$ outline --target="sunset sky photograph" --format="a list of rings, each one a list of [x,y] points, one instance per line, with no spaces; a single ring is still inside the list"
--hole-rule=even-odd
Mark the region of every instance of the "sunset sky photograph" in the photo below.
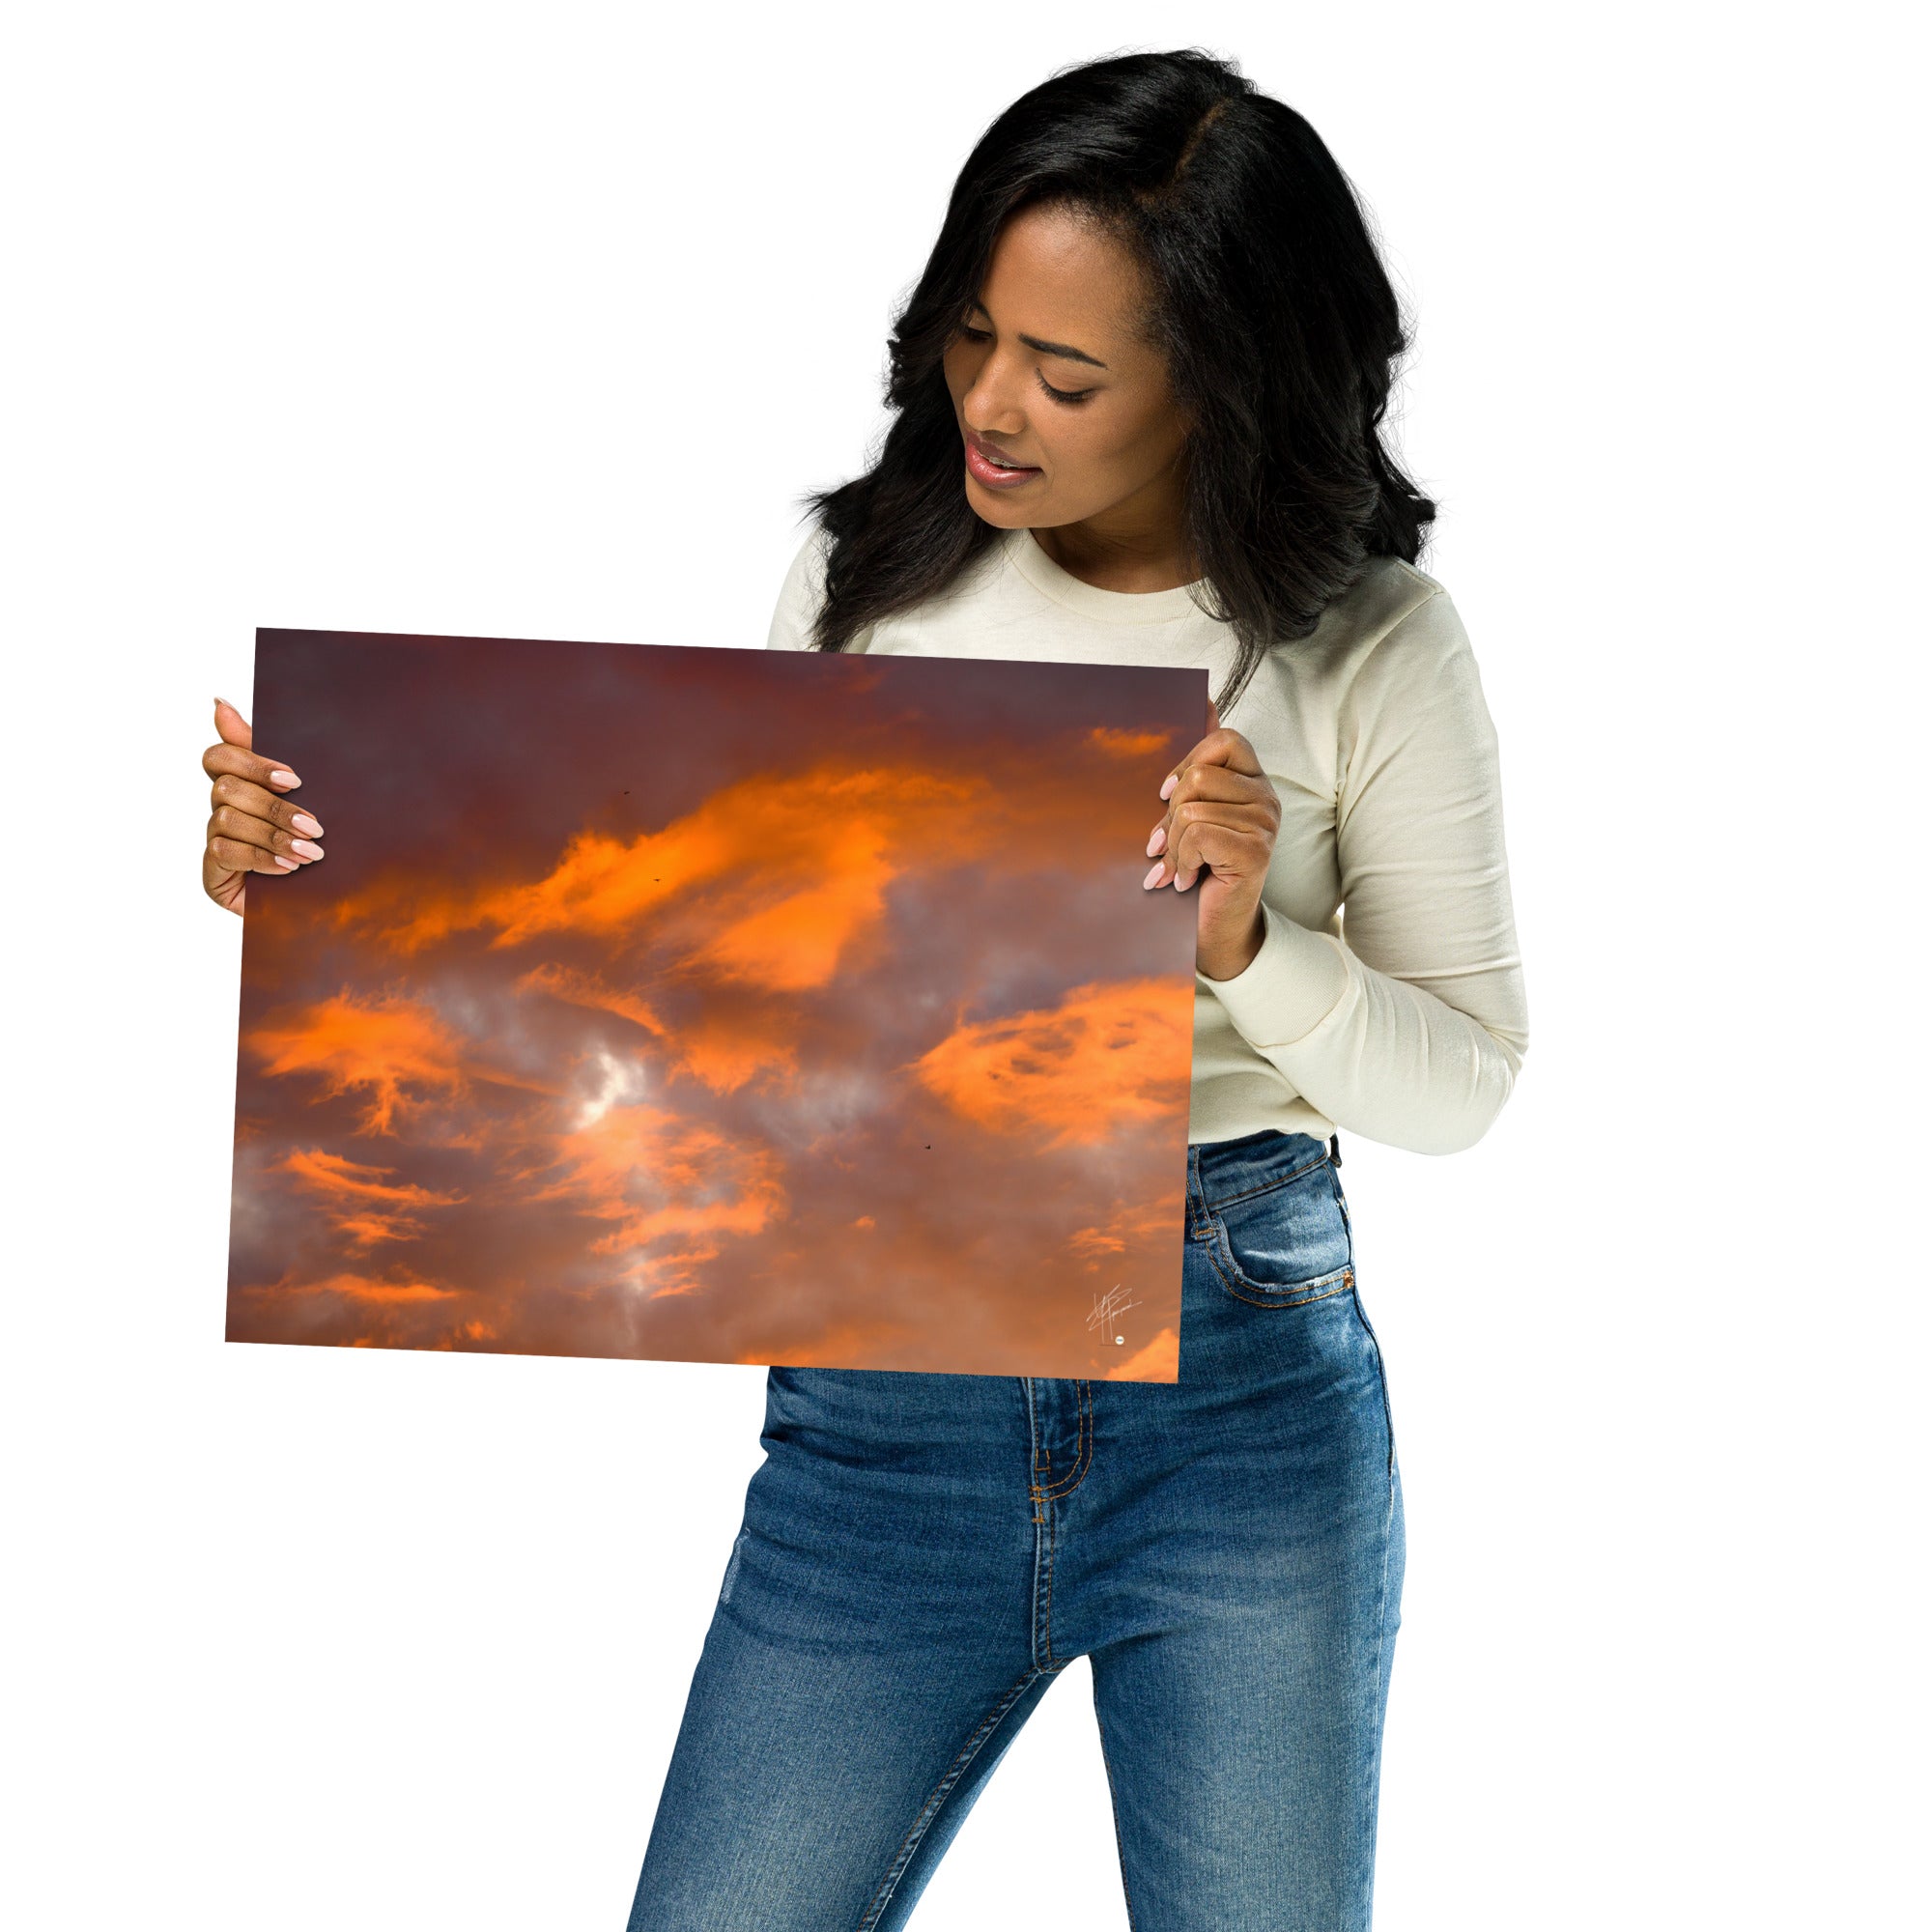
[[[227,1340],[1173,1381],[1178,1374],[1196,924],[1195,895],[1142,888],[1162,777],[1206,730],[1208,673],[1198,669],[268,630],[257,633],[254,743],[301,777],[292,800],[326,825],[327,859],[248,886],[244,924]]]

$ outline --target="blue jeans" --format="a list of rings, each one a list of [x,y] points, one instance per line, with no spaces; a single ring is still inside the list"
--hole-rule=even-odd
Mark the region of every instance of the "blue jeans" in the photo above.
[[[1348,1206],[1323,1142],[1272,1131],[1190,1148],[1179,1383],[771,1367],[764,1445],[684,1711],[629,1920],[629,1932],[877,1932],[901,1927],[979,1792],[1055,1676],[1087,1656],[1134,1932],[1354,1932],[1370,1926],[1381,1738],[1406,1553],[1400,1482],[1381,1354],[1356,1287]]]

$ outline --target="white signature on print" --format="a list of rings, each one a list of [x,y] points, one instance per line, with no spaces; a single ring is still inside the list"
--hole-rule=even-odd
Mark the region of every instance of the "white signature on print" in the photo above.
[[[1090,1330],[1104,1323],[1109,1326],[1124,1314],[1125,1310],[1140,1303],[1124,1296],[1122,1286],[1118,1283],[1103,1295],[1096,1295],[1087,1321]],[[1112,1339],[1117,1346],[1124,1346],[1125,1335],[1116,1333]]]

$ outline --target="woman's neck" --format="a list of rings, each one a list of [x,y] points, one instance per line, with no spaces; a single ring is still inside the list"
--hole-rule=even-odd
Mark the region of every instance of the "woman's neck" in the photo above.
[[[1096,530],[1092,523],[1034,527],[1031,534],[1051,560],[1069,575],[1096,588],[1132,593],[1152,592],[1184,586],[1198,580],[1202,572],[1179,526],[1134,530]]]

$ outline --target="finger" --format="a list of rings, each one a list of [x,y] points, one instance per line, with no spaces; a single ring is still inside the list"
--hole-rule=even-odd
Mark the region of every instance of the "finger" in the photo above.
[[[211,789],[212,803],[216,807],[228,805],[270,825],[310,840],[321,838],[324,828],[312,814],[290,801],[244,778],[229,773],[216,778]]]
[[[325,856],[322,845],[229,806],[217,806],[209,820],[208,838],[211,848],[219,840],[231,846],[252,846],[290,860],[295,865],[313,863]]]
[[[288,855],[279,855],[264,846],[213,834],[208,839],[204,859],[205,880],[211,867],[226,873],[269,872],[278,874],[299,868],[301,860]]]
[[[1257,822],[1278,830],[1280,810],[1280,799],[1270,781],[1246,777],[1224,766],[1189,766],[1176,793],[1171,797],[1167,813],[1152,829],[1145,852],[1150,858],[1171,849],[1185,816],[1202,816],[1236,824],[1241,820],[1229,814],[1255,813]]]
[[[1251,777],[1263,776],[1264,770],[1251,743],[1242,733],[1219,726],[1208,732],[1183,758],[1171,768],[1160,788],[1159,796],[1170,797],[1182,775],[1193,765],[1219,765]]]
[[[1147,889],[1155,889],[1173,882],[1179,891],[1189,890],[1201,870],[1211,868],[1238,878],[1253,870],[1265,870],[1272,850],[1273,829],[1267,823],[1258,824],[1251,818],[1209,818],[1190,815],[1182,818],[1171,849],[1163,852],[1143,882]]]
[[[1176,868],[1173,884],[1178,892],[1189,891],[1204,874],[1210,872],[1239,878],[1259,863],[1264,867],[1266,846],[1251,831],[1213,821],[1189,821],[1183,828],[1171,860]]]
[[[245,749],[252,749],[252,729],[248,722],[229,700],[217,696],[214,700],[214,720],[218,738],[226,743]]]
[[[1178,773],[1178,783],[1167,793],[1169,811],[1192,797],[1222,801],[1258,801],[1274,788],[1264,775],[1249,774],[1223,762],[1190,763]]]
[[[203,770],[212,778],[228,775],[241,777],[278,792],[286,792],[299,786],[300,781],[294,772],[272,759],[224,741],[208,748],[202,758]]]

